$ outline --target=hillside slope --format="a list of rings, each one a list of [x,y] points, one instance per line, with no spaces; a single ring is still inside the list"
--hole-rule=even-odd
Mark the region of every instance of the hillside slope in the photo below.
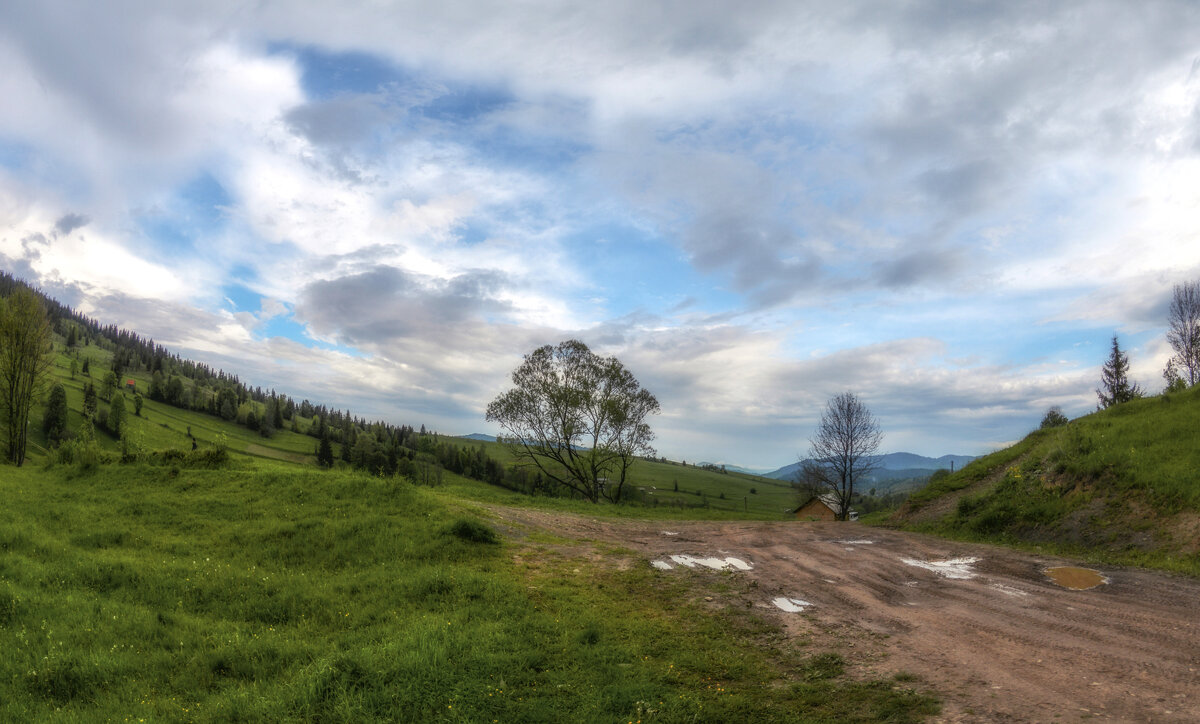
[[[1035,431],[1016,445],[984,457],[916,492],[888,522],[901,527],[969,539],[1042,545],[1089,554],[1110,561],[1142,564],[1200,574],[1200,386],[1184,392],[1137,400],[1079,418],[1062,427]]]

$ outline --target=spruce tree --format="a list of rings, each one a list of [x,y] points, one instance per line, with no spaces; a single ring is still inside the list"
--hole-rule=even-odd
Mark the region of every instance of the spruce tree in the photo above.
[[[1103,409],[1123,402],[1142,397],[1143,392],[1138,384],[1129,382],[1128,377],[1129,363],[1127,355],[1121,351],[1117,337],[1115,334],[1112,338],[1112,346],[1109,358],[1102,370],[1101,387],[1096,389],[1099,400],[1099,408]]]
[[[66,434],[68,417],[67,398],[65,388],[60,384],[56,384],[50,392],[43,419],[43,430],[49,443],[53,445],[58,443]]]
[[[85,385],[83,402],[85,417],[91,420],[95,417],[98,405],[97,394],[94,386],[90,381]]]
[[[331,443],[327,435],[323,435],[320,440],[316,454],[317,462],[321,467],[328,468],[332,467],[334,459]]]

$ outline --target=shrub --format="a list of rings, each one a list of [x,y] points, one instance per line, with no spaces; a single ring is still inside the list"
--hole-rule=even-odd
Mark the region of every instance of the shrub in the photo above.
[[[1059,406],[1052,406],[1046,413],[1041,422],[1040,429],[1046,429],[1064,426],[1068,423],[1068,419]]]
[[[499,537],[495,531],[484,523],[473,519],[461,518],[454,522],[450,528],[450,533],[463,540],[476,543],[494,544],[499,543]]]

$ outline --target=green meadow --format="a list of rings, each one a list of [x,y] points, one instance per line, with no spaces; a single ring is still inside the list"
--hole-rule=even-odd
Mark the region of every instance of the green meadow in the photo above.
[[[668,463],[639,461],[634,484],[664,497],[614,506],[553,497],[532,497],[445,472],[431,485],[352,471],[342,463],[327,471],[314,467],[314,438],[284,428],[265,438],[241,426],[144,398],[140,416],[133,416],[133,393],[125,393],[137,462],[118,463],[121,442],[97,428],[101,462],[53,462],[35,410],[30,461],[22,468],[0,467],[0,657],[0,721],[156,721],[767,722],[918,721],[939,710],[936,698],[905,676],[892,680],[863,679],[839,654],[781,634],[779,624],[752,611],[705,606],[702,580],[663,576],[630,554],[538,531],[512,530],[495,524],[490,504],[530,506],[598,515],[667,518],[777,518],[793,496],[786,483]],[[53,370],[68,391],[69,428],[79,429],[85,377],[61,354]],[[162,451],[190,452],[193,436],[201,452],[225,447],[226,463]],[[93,372],[109,370],[106,351],[83,347]],[[505,460],[503,446],[442,437]],[[148,375],[127,374],[145,394]]]
[[[912,721],[938,709],[933,699],[898,681],[864,681],[848,676],[840,656],[785,639],[771,623],[745,611],[703,609],[686,579],[657,576],[645,561],[621,571],[607,555],[600,560],[496,529],[485,510],[447,491],[390,479],[243,458],[220,470],[191,470],[168,466],[107,464],[86,473],[75,466],[5,468],[0,482],[0,610],[0,719],[8,721],[715,721]]]

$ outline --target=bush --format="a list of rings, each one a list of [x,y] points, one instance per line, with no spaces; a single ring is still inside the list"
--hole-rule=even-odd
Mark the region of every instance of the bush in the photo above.
[[[1069,421],[1059,406],[1052,406],[1046,413],[1041,422],[1039,429],[1046,429],[1064,426]]]
[[[478,520],[462,518],[454,522],[450,528],[450,533],[459,538],[470,542],[490,544],[499,543],[499,535],[491,528]]]

